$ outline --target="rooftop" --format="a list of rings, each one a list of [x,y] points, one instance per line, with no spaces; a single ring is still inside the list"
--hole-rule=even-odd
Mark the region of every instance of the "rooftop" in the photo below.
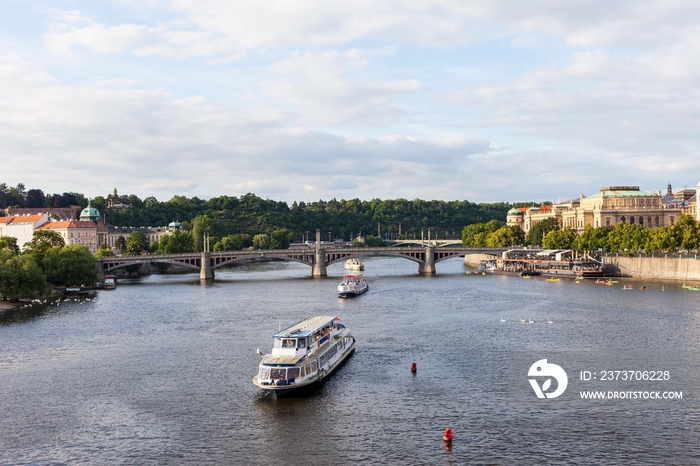
[[[296,324],[273,335],[273,338],[282,338],[287,337],[298,338],[302,338],[313,335],[318,330],[332,323],[337,318],[334,316],[312,316]]]

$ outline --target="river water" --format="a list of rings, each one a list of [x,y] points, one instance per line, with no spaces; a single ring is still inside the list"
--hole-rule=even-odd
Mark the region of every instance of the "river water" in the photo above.
[[[96,298],[27,309],[0,319],[0,464],[244,464],[248,465],[401,464],[700,464],[700,295],[670,283],[647,283],[648,292],[563,280],[554,284],[541,278],[469,275],[459,258],[437,264],[436,276],[419,276],[416,264],[402,259],[376,258],[365,261],[370,291],[356,299],[338,300],[335,288],[343,271],[341,263],[328,267],[329,278],[311,279],[309,267],[291,263],[255,264],[218,271],[213,284],[201,285],[197,275],[153,275],[98,294]],[[338,314],[357,339],[357,352],[324,384],[306,396],[279,399],[265,395],[251,383],[259,362],[256,347],[268,352],[274,332],[313,314]],[[559,398],[539,399],[528,381],[528,369],[541,358],[561,366],[568,375],[568,388]],[[635,399],[581,400],[581,390],[652,392],[682,391],[682,399]],[[598,380],[607,371],[659,371],[660,381]],[[449,427],[455,432],[452,445],[442,442],[442,432]],[[581,381],[582,370],[597,374],[595,380]],[[419,366],[415,376],[409,371],[412,361]]]

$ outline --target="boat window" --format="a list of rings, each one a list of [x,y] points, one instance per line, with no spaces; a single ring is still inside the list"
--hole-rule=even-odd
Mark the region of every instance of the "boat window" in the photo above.
[[[270,379],[287,379],[286,375],[287,369],[285,368],[271,368],[270,373]]]
[[[259,379],[262,380],[269,380],[270,378],[270,367],[265,366],[261,366],[263,367],[260,367],[259,375]]]
[[[300,368],[298,367],[292,367],[287,370],[287,378],[290,379],[294,379],[299,378],[300,374]]]
[[[315,373],[317,370],[317,361],[312,361],[310,365],[309,364],[310,372],[311,373]],[[307,372],[309,372],[308,370]]]
[[[304,377],[306,374],[306,367],[308,366],[302,366],[301,369],[300,373],[300,377]]]
[[[286,339],[282,340],[282,348],[295,348],[295,340],[291,339]]]

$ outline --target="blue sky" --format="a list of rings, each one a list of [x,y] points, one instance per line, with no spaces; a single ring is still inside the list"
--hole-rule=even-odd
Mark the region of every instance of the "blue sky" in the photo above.
[[[477,202],[562,200],[596,192],[602,184],[638,184],[644,190],[664,190],[669,181],[677,190],[700,181],[700,111],[700,3],[688,1],[587,1],[567,2],[498,0],[490,1],[223,1],[219,0],[31,1],[4,0],[0,10],[0,181],[50,192],[79,191],[90,197],[109,194],[115,186],[122,193],[168,200],[174,195],[207,197],[249,193],[282,201],[353,198],[464,199]]]

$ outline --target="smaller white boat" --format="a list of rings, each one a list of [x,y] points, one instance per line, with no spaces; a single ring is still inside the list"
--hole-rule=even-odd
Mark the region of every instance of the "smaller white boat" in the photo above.
[[[358,273],[351,274],[347,274],[343,276],[343,281],[338,285],[337,292],[339,297],[343,298],[356,296],[368,291],[369,288],[367,283],[362,274]]]
[[[362,260],[355,258],[350,258],[345,261],[344,268],[347,270],[363,271],[364,269],[364,265],[362,261]]]
[[[114,275],[106,275],[104,281],[103,288],[107,290],[116,288],[116,276]]]

